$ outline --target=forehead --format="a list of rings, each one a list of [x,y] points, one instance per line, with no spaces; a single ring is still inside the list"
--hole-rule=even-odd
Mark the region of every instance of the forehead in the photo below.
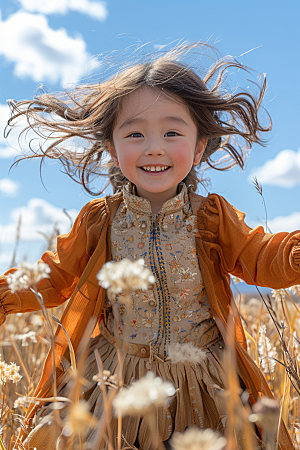
[[[151,118],[153,116],[158,117],[160,114],[164,116],[166,112],[175,112],[187,118],[187,117],[191,118],[189,111],[187,107],[180,98],[172,95],[169,92],[159,88],[153,88],[147,85],[145,85],[137,89],[123,98],[120,107],[119,113],[117,118],[117,122],[135,117]]]

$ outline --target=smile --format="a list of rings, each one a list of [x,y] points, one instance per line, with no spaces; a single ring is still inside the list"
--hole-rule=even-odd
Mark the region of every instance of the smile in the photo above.
[[[141,169],[148,172],[159,172],[168,170],[171,167],[169,166],[142,166]]]

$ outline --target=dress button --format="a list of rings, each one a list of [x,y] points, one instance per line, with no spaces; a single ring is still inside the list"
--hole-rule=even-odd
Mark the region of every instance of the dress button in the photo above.
[[[122,225],[123,228],[127,228],[128,226],[126,222],[125,221]]]
[[[147,227],[147,226],[146,222],[141,222],[139,225],[141,229],[145,230]]]
[[[163,231],[166,231],[164,232],[168,231],[169,228],[167,224],[163,224],[162,227]]]
[[[173,319],[174,322],[178,322],[179,320],[179,316],[174,316]]]
[[[156,306],[156,301],[152,300],[149,301],[149,306],[154,307]]]
[[[144,346],[142,349],[141,347],[141,352],[142,354],[146,354],[147,352],[147,350]]]

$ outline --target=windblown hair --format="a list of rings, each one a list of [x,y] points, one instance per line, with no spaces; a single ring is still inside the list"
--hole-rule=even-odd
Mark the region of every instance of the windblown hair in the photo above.
[[[71,91],[56,94],[44,93],[29,101],[9,102],[12,112],[7,127],[7,131],[18,123],[18,119],[25,117],[28,125],[20,134],[32,129],[44,141],[35,151],[29,143],[32,154],[22,156],[14,164],[26,158],[41,158],[41,166],[46,158],[57,159],[62,163],[64,170],[73,180],[83,185],[84,189],[91,195],[99,195],[103,190],[96,192],[92,190],[91,183],[97,176],[109,175],[109,180],[105,187],[111,182],[115,193],[128,181],[119,169],[113,165],[113,160],[107,158],[109,154],[106,142],[112,142],[114,126],[124,98],[129,94],[144,85],[148,85],[160,92],[162,91],[183,103],[188,109],[197,127],[199,139],[208,137],[208,142],[201,161],[197,167],[193,166],[185,181],[189,189],[195,191],[200,180],[199,175],[200,166],[205,162],[207,167],[225,171],[237,164],[243,169],[247,152],[254,143],[265,145],[260,133],[271,130],[271,121],[269,117],[268,126],[263,126],[258,116],[259,111],[266,88],[266,77],[258,88],[258,97],[244,90],[231,93],[223,87],[229,69],[234,68],[247,72],[252,71],[231,57],[221,58],[213,63],[202,78],[197,73],[191,66],[183,61],[191,49],[208,48],[215,51],[214,47],[207,44],[179,44],[169,51],[158,53],[148,61],[133,65],[120,71],[102,83],[82,85]],[[225,155],[214,161],[211,156],[218,150],[226,151]],[[75,142],[84,139],[85,147],[73,146]]]

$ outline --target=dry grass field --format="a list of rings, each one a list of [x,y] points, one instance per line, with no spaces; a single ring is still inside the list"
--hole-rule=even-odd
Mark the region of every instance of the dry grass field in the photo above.
[[[225,439],[210,431],[200,433],[194,429],[187,430],[184,434],[175,436],[172,442],[172,450],[220,450],[224,448],[234,450],[236,429],[241,428],[245,437],[245,450],[252,450],[258,448],[253,439],[254,422],[260,427],[266,445],[262,447],[271,450],[278,448],[277,444],[279,416],[284,421],[292,437],[295,448],[300,448],[300,428],[299,405],[300,383],[299,375],[300,353],[300,294],[299,285],[287,290],[273,291],[272,296],[261,296],[259,292],[254,296],[238,294],[235,299],[238,306],[246,334],[249,354],[263,372],[276,401],[271,405],[264,399],[251,410],[244,394],[244,406],[240,401],[241,394],[237,375],[235,371],[235,356],[233,346],[229,343],[225,355],[228,371],[227,391],[220,392],[226,399],[228,414]],[[53,343],[48,327],[50,322],[54,333],[57,325],[53,318],[40,312],[11,315],[0,329],[0,392],[1,436],[0,449],[13,450],[18,434],[22,428],[29,403],[41,374],[45,358]],[[114,375],[104,369],[100,360],[97,380],[101,385],[106,404],[106,418],[97,423],[78,394],[72,401],[69,417],[66,422],[58,421],[57,425],[63,437],[60,448],[84,449],[85,433],[90,427],[98,428],[98,442],[91,449],[98,450],[102,437],[106,443],[108,450],[119,450],[129,448],[121,444],[122,413],[118,417],[118,448],[114,448],[111,437],[110,420],[113,399],[121,393],[126,396],[119,370]],[[170,392],[170,387],[162,384],[158,395],[160,403],[151,402],[152,416],[149,412],[149,426],[152,427],[153,408],[158,407],[165,403]],[[80,372],[85,361],[77,361],[74,365],[73,382],[76,390],[81,380]],[[54,409],[64,404],[64,399],[54,400]],[[58,317],[62,315],[63,307],[51,311]],[[144,382],[145,393],[152,382],[150,379]],[[234,280],[238,291],[240,280]],[[18,369],[14,364],[20,367],[19,372],[22,378],[18,374]],[[18,445],[17,449],[22,449],[23,445]],[[153,439],[157,438],[154,429]],[[159,449],[165,447],[157,444]]]

